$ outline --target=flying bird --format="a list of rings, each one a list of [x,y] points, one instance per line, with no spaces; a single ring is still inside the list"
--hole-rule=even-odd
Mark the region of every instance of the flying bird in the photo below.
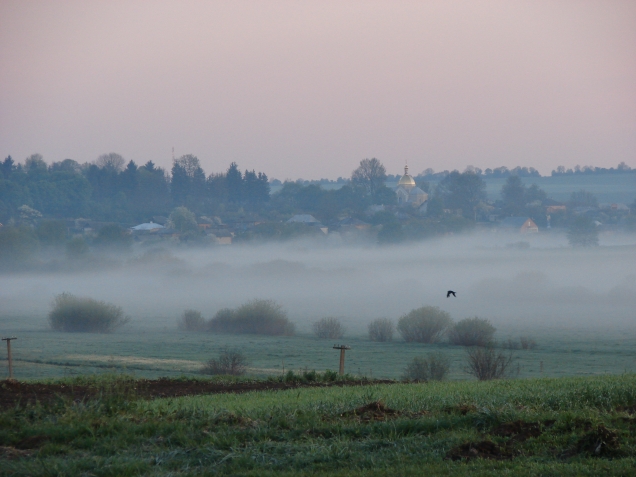
[[[456,293],[454,291],[450,290],[449,289],[446,296],[448,299],[451,295],[451,294],[455,297],[456,297]]]

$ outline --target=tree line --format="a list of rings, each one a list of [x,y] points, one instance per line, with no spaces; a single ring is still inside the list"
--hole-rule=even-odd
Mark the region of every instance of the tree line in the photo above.
[[[59,218],[78,217],[89,217],[95,220],[126,222],[136,222],[146,220],[155,215],[167,215],[174,207],[185,206],[197,213],[207,212],[211,209],[227,204],[252,208],[257,208],[269,200],[270,190],[266,173],[246,170],[242,172],[236,163],[232,163],[225,172],[206,175],[196,156],[186,155],[174,160],[170,173],[150,161],[140,167],[133,160],[127,161],[118,153],[103,154],[93,163],[80,164],[72,159],[47,164],[39,154],[32,155],[19,165],[9,156],[0,163],[0,223],[19,216],[19,208],[26,205],[47,217]]]

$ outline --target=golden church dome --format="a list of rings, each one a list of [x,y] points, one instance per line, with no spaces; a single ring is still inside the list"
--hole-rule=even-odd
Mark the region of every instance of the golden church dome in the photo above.
[[[417,186],[412,176],[408,174],[408,165],[406,165],[405,168],[405,173],[399,181],[398,183],[398,187],[401,186],[407,189]]]

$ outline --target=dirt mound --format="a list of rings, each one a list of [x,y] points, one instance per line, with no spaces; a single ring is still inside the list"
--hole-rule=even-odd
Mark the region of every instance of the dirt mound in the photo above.
[[[230,383],[201,380],[186,380],[162,378],[155,380],[138,379],[123,380],[112,387],[78,385],[29,383],[12,380],[0,381],[0,407],[4,408],[14,406],[19,403],[23,405],[36,402],[45,403],[50,403],[59,398],[68,398],[77,402],[102,396],[106,397],[116,395],[146,399],[169,397],[178,397],[205,394],[240,393],[255,391],[280,390],[294,389],[306,387],[357,386],[373,384],[395,384],[393,380],[355,381],[342,381],[327,383],[308,382],[304,383],[288,383],[276,381],[249,381]]]
[[[400,412],[387,407],[380,401],[376,401],[347,412],[341,414],[342,417],[356,417],[363,421],[382,421],[400,416]]]
[[[530,438],[534,438],[540,436],[543,432],[543,428],[552,426],[555,421],[553,420],[541,422],[527,422],[519,420],[513,422],[502,424],[491,431],[491,434],[497,436],[510,438],[509,444],[513,441],[518,442],[522,442]]]
[[[21,450],[14,447],[8,446],[0,446],[0,458],[11,459],[15,459],[25,457],[31,455],[31,452],[27,450]]]
[[[619,437],[617,433],[601,424],[591,431],[586,434],[577,442],[576,448],[576,452],[598,456],[603,456],[615,454],[620,448]]]
[[[41,447],[49,441],[50,437],[43,435],[34,435],[36,436],[31,436],[24,439],[15,445],[15,448],[24,450],[31,449],[37,449]]]
[[[477,412],[477,407],[472,404],[459,404],[461,405],[449,406],[442,409],[446,413],[452,414],[456,414],[465,415],[469,413]]]
[[[469,460],[478,458],[500,460],[510,459],[513,455],[505,448],[499,446],[491,441],[486,440],[480,442],[463,444],[452,449],[447,453],[446,458],[454,461],[461,460]]]

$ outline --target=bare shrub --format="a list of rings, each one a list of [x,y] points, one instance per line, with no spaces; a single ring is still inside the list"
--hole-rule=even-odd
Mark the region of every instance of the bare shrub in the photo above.
[[[496,328],[491,324],[489,320],[476,317],[464,319],[458,322],[450,329],[448,334],[449,342],[456,345],[467,346],[486,346],[492,341]]]
[[[535,349],[537,346],[537,344],[535,340],[531,338],[524,336],[519,337],[521,348],[525,350],[531,349]]]
[[[519,349],[528,350],[535,349],[537,346],[536,341],[533,339],[525,336],[521,336],[518,340],[510,339],[502,343],[501,347],[504,349],[518,350]]]
[[[217,359],[211,359],[205,364],[201,370],[201,374],[216,375],[241,375],[245,373],[248,363],[247,359],[237,348],[222,348]]]
[[[209,324],[209,330],[216,332],[236,333],[245,334],[280,335],[294,335],[294,324],[288,320],[287,315],[282,306],[271,300],[253,300],[242,305],[235,310],[227,309],[220,310],[212,319]]]
[[[206,324],[205,320],[200,312],[192,309],[189,309],[184,311],[178,321],[178,329],[186,331],[204,331],[206,328]]]
[[[393,337],[394,329],[394,324],[392,320],[384,318],[380,318],[375,320],[369,324],[368,328],[369,336],[369,340],[377,342],[388,342],[392,341]]]
[[[401,317],[398,322],[397,328],[405,341],[409,342],[432,343],[438,340],[442,334],[452,323],[452,319],[448,313],[436,307],[429,306],[425,306],[420,308],[412,310],[407,314]]]
[[[467,350],[467,366],[465,371],[474,376],[481,381],[486,380],[499,379],[509,377],[514,377],[518,371],[513,370],[512,366],[514,358],[512,353],[507,354],[500,352],[496,352],[492,346],[487,347],[473,347]]]
[[[450,362],[448,358],[439,353],[430,353],[427,358],[419,357],[415,357],[407,366],[404,373],[404,378],[411,380],[427,381],[431,380],[440,381],[446,377],[450,367]]]
[[[502,341],[501,347],[504,349],[516,350],[520,348],[520,344],[517,340],[509,339],[503,342]]]
[[[341,338],[344,334],[345,328],[337,318],[330,317],[326,317],[314,322],[312,326],[314,334],[321,339],[336,339]]]
[[[115,305],[89,298],[77,297],[69,293],[63,293],[56,296],[52,304],[52,308],[48,317],[51,328],[56,331],[77,332],[109,333],[126,324],[129,320],[124,314],[122,308]]]

